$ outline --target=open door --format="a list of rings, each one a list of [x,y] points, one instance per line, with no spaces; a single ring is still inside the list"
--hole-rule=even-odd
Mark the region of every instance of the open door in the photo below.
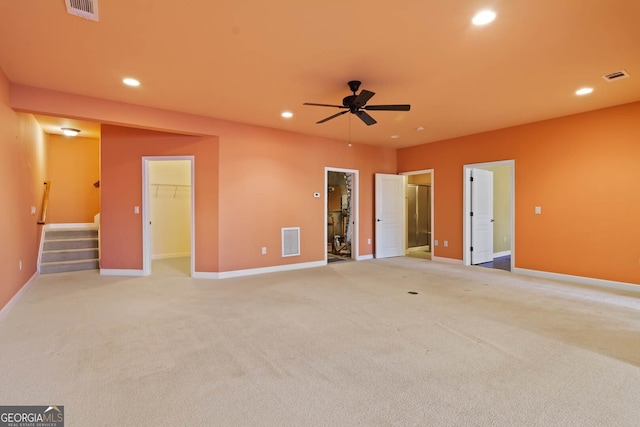
[[[406,177],[401,175],[381,174],[375,174],[375,215],[376,219],[375,234],[375,254],[376,258],[383,258],[400,256],[404,256],[405,248],[405,234],[404,230],[405,220],[405,215],[404,190],[406,183]]]
[[[471,193],[470,191],[471,203],[471,264],[478,264],[493,261],[493,185],[493,172],[481,169],[470,169]]]

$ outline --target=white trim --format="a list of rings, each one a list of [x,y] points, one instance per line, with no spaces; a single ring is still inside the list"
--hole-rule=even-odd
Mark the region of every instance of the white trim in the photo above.
[[[507,251],[497,252],[493,253],[493,257],[496,258],[507,256],[511,255],[511,251],[509,250]]]
[[[195,248],[195,155],[185,155],[183,156],[142,156],[142,210],[141,214],[142,222],[142,235],[143,275],[147,276],[151,274],[151,261],[153,257],[151,253],[150,234],[148,225],[150,220],[149,167],[149,162],[157,161],[186,160],[190,162],[190,177],[191,181],[190,204],[190,213],[191,217],[190,232],[191,257],[190,264],[190,274],[192,278],[195,271],[195,259],[196,255]]]
[[[510,202],[511,240],[510,244],[511,252],[511,271],[513,271],[515,264],[515,199],[516,195],[515,190],[515,159],[471,164],[463,164],[463,261],[463,265],[471,265],[471,259],[470,248],[471,244],[470,237],[470,218],[469,213],[471,208],[468,201],[470,191],[469,170],[475,168],[481,169],[490,167],[507,165],[511,166],[511,189]]]
[[[37,273],[39,274],[41,270],[41,262],[43,251],[45,236],[45,234],[47,229],[47,225],[46,225],[42,227],[41,231],[41,235],[39,244],[39,248],[37,262]]]
[[[31,277],[9,301],[5,305],[0,311],[0,321],[2,321],[8,314],[11,309],[16,305],[18,301],[27,291],[39,275],[36,271]]]
[[[358,261],[365,260],[369,260],[374,259],[374,258],[373,254],[367,254],[369,255],[365,255],[357,256],[356,259]]]
[[[436,262],[450,264],[463,265],[463,260],[455,259],[445,257],[433,256],[432,254],[431,260]]]
[[[556,273],[520,268],[512,268],[513,273],[545,279],[565,281],[580,284],[619,290],[636,292],[640,292],[640,284],[636,284],[599,279]]]
[[[199,279],[222,279],[247,276],[253,275],[294,270],[326,266],[328,264],[323,261],[317,261],[313,262],[309,262],[283,265],[259,268],[240,270],[238,270],[214,273],[216,272],[195,272],[192,277]]]
[[[156,254],[151,257],[153,260],[160,259],[178,258],[190,256],[190,252],[184,252],[180,253],[176,253],[160,254]]]
[[[127,269],[100,269],[100,275],[109,276],[143,276],[145,275],[143,270]]]
[[[43,229],[49,230],[56,229],[90,229],[90,230],[98,228],[98,224],[94,223],[52,223],[44,226]]]
[[[324,237],[323,246],[324,260],[325,264],[328,263],[327,245],[328,243],[327,217],[328,211],[328,172],[340,172],[353,174],[352,191],[352,214],[353,218],[351,242],[351,259],[358,260],[359,254],[359,226],[360,222],[359,213],[360,185],[359,187],[359,170],[355,169],[348,169],[332,167],[324,167],[324,186],[322,194],[324,194],[324,208],[322,216],[323,221]]]

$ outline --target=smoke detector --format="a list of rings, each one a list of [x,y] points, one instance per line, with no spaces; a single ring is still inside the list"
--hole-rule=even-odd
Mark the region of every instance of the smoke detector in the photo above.
[[[616,80],[617,80],[630,77],[630,76],[625,70],[621,70],[603,76],[602,75],[603,79],[609,82]]]
[[[67,13],[87,19],[91,20],[98,21],[98,4],[97,0],[65,0],[66,7]]]

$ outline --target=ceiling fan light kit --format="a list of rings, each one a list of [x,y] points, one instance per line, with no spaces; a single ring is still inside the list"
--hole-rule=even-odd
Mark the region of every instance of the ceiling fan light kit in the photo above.
[[[315,124],[321,124],[347,113],[353,114],[360,118],[363,122],[369,126],[378,122],[364,110],[375,111],[410,111],[410,104],[378,105],[366,105],[369,100],[375,95],[375,93],[364,89],[357,93],[361,84],[358,80],[348,81],[348,85],[353,94],[343,98],[342,105],[311,103],[304,103],[304,105],[330,107],[344,109],[344,111],[339,112],[317,122]]]

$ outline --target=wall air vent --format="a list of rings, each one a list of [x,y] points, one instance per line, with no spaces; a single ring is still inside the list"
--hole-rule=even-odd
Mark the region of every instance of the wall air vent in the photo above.
[[[603,76],[603,79],[610,82],[612,81],[630,77],[630,76],[625,70],[621,70]]]
[[[98,21],[98,0],[65,0],[66,7],[67,13],[91,20]]]
[[[300,254],[300,227],[291,227],[289,228],[282,228],[282,257],[299,256]]]

